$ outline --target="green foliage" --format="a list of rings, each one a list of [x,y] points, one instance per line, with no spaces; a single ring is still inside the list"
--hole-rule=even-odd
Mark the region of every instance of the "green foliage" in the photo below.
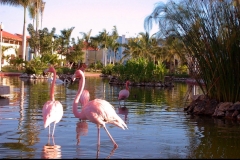
[[[153,69],[153,74],[154,76],[153,77],[154,81],[163,81],[164,77],[165,75],[166,77],[166,75],[168,71],[169,70],[167,70],[165,65],[161,63],[158,63],[158,65],[156,65],[154,71]]]
[[[61,60],[58,59],[58,55],[56,54],[43,54],[40,59],[43,63],[51,64],[56,65],[60,65]]]
[[[42,57],[35,57],[30,61],[25,62],[25,72],[28,74],[32,74],[41,75],[43,71],[43,70],[47,68],[49,64],[56,65],[58,64],[59,60],[57,59],[57,55],[53,54],[54,55],[50,54],[46,54],[42,55]]]
[[[103,74],[110,73],[111,73],[111,75],[117,76],[120,81],[126,81],[127,79],[133,82],[154,82],[163,80],[163,79],[167,72],[165,65],[161,64],[156,65],[151,61],[145,58],[137,58],[135,59],[129,59],[126,63],[125,65],[121,64],[117,64],[113,66],[104,67],[102,71]],[[108,69],[108,73],[107,71]]]
[[[113,66],[115,65],[112,64],[108,64],[107,66],[103,68],[101,73],[107,75],[112,75]]]
[[[83,58],[84,52],[82,51],[84,46],[83,43],[83,41],[78,38],[76,43],[74,38],[72,42],[73,44],[73,51],[72,49],[70,54],[67,54],[66,59],[70,62],[78,64],[76,63],[84,61],[83,60]]]
[[[183,65],[181,66],[180,66],[176,69],[175,74],[188,74],[188,66],[187,65]]]
[[[44,72],[42,71],[48,67],[48,63],[45,63],[41,61],[40,57],[36,57],[38,58],[35,58],[30,61],[28,61],[26,62],[24,68],[25,66],[25,73],[29,74],[33,74],[40,75]]]
[[[53,38],[56,30],[54,27],[50,32],[47,28],[43,28],[42,30],[38,30],[39,37],[37,34],[32,24],[29,24],[27,29],[30,35],[30,38],[28,39],[29,45],[32,49],[34,49],[39,52],[40,49],[42,55],[45,54],[51,54],[53,48],[55,51],[56,46],[58,46],[57,42],[58,42],[57,38],[53,44],[52,40],[52,36]]]
[[[56,68],[57,75],[58,74],[74,74],[75,70],[76,69],[71,68],[73,69],[71,69],[67,67],[62,67],[60,68]]]
[[[103,66],[103,64],[99,61],[97,61],[95,65],[95,63],[91,63],[88,67],[87,69],[94,70],[102,70]]]
[[[3,72],[17,72],[22,73],[22,70],[19,70],[16,66],[10,65],[6,65],[8,66],[3,66],[2,69]]]

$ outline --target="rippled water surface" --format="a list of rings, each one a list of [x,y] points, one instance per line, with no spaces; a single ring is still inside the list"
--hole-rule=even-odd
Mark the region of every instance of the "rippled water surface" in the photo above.
[[[118,145],[117,149],[113,151],[113,144],[102,127],[100,131],[100,150],[98,154],[97,149],[97,130],[96,125],[90,122],[81,122],[72,114],[72,104],[76,94],[78,86],[77,82],[69,86],[61,85],[55,85],[55,99],[62,103],[64,110],[64,114],[62,119],[56,126],[54,139],[48,137],[48,128],[43,128],[42,109],[43,104],[49,99],[50,84],[45,80],[39,80],[33,81],[21,79],[17,77],[0,77],[1,84],[10,86],[10,94],[0,99],[0,140],[0,158],[83,158],[149,158],[231,158],[240,158],[240,124],[235,121],[227,121],[204,117],[192,117],[183,112],[183,108],[185,103],[184,99],[190,98],[187,94],[189,90],[199,92],[196,88],[192,88],[184,83],[175,83],[175,87],[167,89],[150,87],[130,87],[130,96],[125,104],[125,108],[119,108],[119,103],[117,99],[118,93],[125,86],[113,86],[108,84],[108,79],[103,79],[99,77],[86,77],[86,84],[85,89],[88,89],[91,95],[91,99],[98,98],[102,98],[110,102],[114,107],[119,116],[126,122],[128,129],[124,130],[110,124],[106,124],[108,129]]]

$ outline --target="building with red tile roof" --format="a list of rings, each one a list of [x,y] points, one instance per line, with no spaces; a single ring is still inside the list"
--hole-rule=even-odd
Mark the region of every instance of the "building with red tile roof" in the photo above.
[[[22,35],[20,34],[12,34],[3,30],[2,31],[2,51],[3,55],[2,62],[2,66],[7,65],[9,65],[6,58],[8,56],[12,58],[17,57],[22,58]],[[28,52],[28,48],[27,46],[26,53],[29,53]],[[27,39],[31,37],[27,36]],[[28,47],[28,43],[27,41],[27,45]],[[7,47],[8,49],[5,48]]]

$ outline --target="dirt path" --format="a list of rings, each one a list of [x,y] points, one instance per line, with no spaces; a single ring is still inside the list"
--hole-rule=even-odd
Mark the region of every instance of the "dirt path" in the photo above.
[[[95,73],[89,72],[85,72],[85,76],[88,77],[100,77],[101,73]]]

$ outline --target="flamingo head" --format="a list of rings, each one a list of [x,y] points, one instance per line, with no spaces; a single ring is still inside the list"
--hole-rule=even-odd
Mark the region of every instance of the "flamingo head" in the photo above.
[[[48,73],[49,72],[53,72],[51,73],[55,72],[55,68],[51,65],[50,67],[44,70],[44,74]]]
[[[83,63],[80,68],[83,72],[84,72],[87,67],[88,66],[84,63]]]
[[[77,70],[76,70],[72,77],[71,77],[74,82],[76,78],[81,78],[81,72],[83,72],[79,69]]]

